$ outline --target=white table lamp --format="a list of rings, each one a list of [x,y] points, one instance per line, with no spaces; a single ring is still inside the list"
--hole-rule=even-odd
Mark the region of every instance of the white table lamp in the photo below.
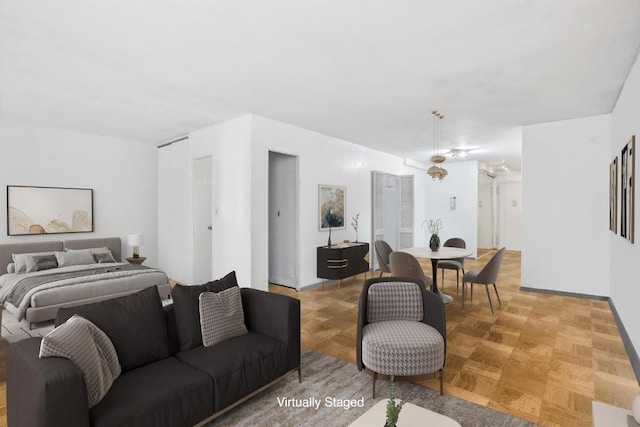
[[[143,235],[142,233],[138,233],[136,234],[132,234],[128,236],[128,241],[129,245],[133,247],[133,258],[139,258],[139,247],[143,244],[144,238],[143,240]]]

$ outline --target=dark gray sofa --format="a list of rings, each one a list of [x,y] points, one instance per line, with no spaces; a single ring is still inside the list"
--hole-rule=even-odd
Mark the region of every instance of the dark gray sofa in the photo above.
[[[88,409],[85,385],[81,371],[67,358],[38,358],[41,338],[31,338],[10,345],[7,358],[7,414],[9,426],[111,426],[189,426],[207,422],[261,391],[292,371],[300,370],[300,303],[297,299],[246,288],[240,289],[248,333],[208,347],[198,346],[181,352],[174,306],[162,307],[156,288],[149,288],[132,295],[103,302],[58,310],[57,325],[76,313],[92,321],[111,338],[122,366],[122,373],[105,396],[95,407]]]

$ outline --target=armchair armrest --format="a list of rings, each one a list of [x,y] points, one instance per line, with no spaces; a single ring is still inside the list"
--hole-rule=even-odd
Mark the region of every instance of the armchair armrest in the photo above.
[[[87,393],[82,372],[68,359],[56,357],[44,358],[38,358],[41,338],[31,338],[10,345],[7,356],[7,418],[9,426],[58,427],[56,426],[81,427],[89,426],[89,415]]]
[[[440,295],[434,293],[423,289],[422,291],[423,295],[423,309],[424,313],[423,322],[435,328],[443,336],[445,343],[445,350],[446,348],[446,324],[445,309],[443,301]]]
[[[300,316],[300,301],[294,298],[249,288],[241,288],[241,294],[246,326],[250,330],[278,339],[288,346],[288,369],[293,369],[300,366],[300,333],[301,329]]]

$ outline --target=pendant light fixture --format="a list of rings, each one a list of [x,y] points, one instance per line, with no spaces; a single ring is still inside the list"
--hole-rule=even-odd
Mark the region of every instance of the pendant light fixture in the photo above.
[[[434,152],[430,159],[432,165],[427,171],[434,181],[436,180],[442,181],[444,177],[448,175],[448,172],[440,165],[445,161],[445,157],[439,151],[440,147],[442,127],[442,120],[444,116],[436,110],[432,110],[433,130]]]

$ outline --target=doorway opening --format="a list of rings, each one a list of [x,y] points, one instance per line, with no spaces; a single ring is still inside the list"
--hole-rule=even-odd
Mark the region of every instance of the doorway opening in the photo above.
[[[269,151],[268,178],[268,250],[269,268],[268,275],[270,283],[276,284],[298,289],[298,160],[297,156]]]

